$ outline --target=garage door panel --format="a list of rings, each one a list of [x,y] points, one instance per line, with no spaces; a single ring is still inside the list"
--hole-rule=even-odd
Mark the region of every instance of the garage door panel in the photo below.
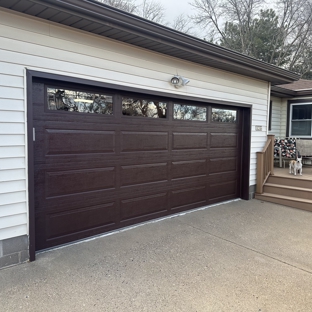
[[[56,120],[46,120],[51,116],[48,117],[46,113],[41,116],[36,116],[35,121],[36,119],[36,124],[37,128],[36,131],[40,131],[46,129],[70,130],[103,131],[114,131],[118,130],[121,126],[116,119],[111,117],[112,116],[106,117],[98,116],[98,118],[83,118],[79,119],[71,117],[66,119],[61,115],[54,119]]]
[[[118,219],[118,214],[116,210],[116,205],[114,202],[92,207],[88,205],[84,208],[72,210],[67,212],[53,213],[47,215],[47,240],[58,238],[71,234],[96,228],[115,224]]]
[[[210,136],[210,148],[222,148],[237,147],[238,145],[238,141],[237,134],[233,133],[224,134],[218,133],[211,133]]]
[[[121,166],[121,186],[125,187],[126,186],[130,186],[155,182],[162,182],[168,180],[168,167],[167,163],[157,163],[153,164],[145,164],[139,165]]]
[[[36,143],[35,148],[35,161],[47,163],[49,161],[49,157],[53,159],[52,164],[56,159],[60,160],[59,162],[67,160],[70,162],[74,159],[88,160],[88,157],[93,157],[89,160],[104,160],[102,155],[115,155],[116,141],[115,135],[113,132],[103,131],[91,131],[88,138],[87,133],[80,130],[55,130],[55,129],[47,131],[40,131],[37,126],[35,136]],[[84,138],[79,137],[81,133]],[[60,133],[64,131],[64,135]],[[83,150],[84,146],[86,150]]]
[[[83,129],[87,129],[89,125],[93,124],[95,128],[101,128],[103,124],[107,127],[114,125],[118,123],[115,115],[104,115],[85,113],[74,112],[58,111],[47,111],[42,108],[44,102],[37,104],[34,108],[38,125],[46,124],[48,128],[54,127],[67,129],[73,126],[76,127],[80,127]],[[75,119],[75,123],[73,123],[73,118]]]
[[[237,157],[238,152],[239,152],[237,148],[225,148],[223,149],[210,149],[209,152],[209,158],[213,159],[224,158],[228,158]]]
[[[115,131],[98,131],[82,130],[46,129],[46,155],[76,154],[103,153],[115,153]]]
[[[83,208],[89,206],[94,206],[101,205],[107,202],[114,202],[118,200],[119,194],[110,190],[101,190],[99,191],[93,191],[73,194],[44,198],[41,199],[44,204],[45,205],[37,209],[38,212],[54,213],[59,212],[66,211],[70,211],[70,210]]]
[[[121,129],[123,131],[140,131],[140,129],[146,131],[155,131],[155,127],[161,126],[161,130],[163,130],[167,128],[169,129],[172,127],[168,118],[158,118],[144,117],[128,116],[122,115],[120,119]]]
[[[168,201],[168,196],[167,192],[163,192],[163,193],[140,197],[133,197],[136,193],[132,194],[132,198],[126,199],[121,200],[120,208],[121,222],[133,220],[140,218],[143,216],[154,215],[158,213],[163,213],[167,211],[169,206]]]
[[[118,213],[117,202],[106,203],[101,205],[90,206],[88,205],[80,209],[76,209],[65,212],[64,211],[47,213],[45,212],[36,213],[35,221],[36,231],[37,233],[41,233],[41,235],[36,235],[36,249],[39,250],[66,243],[86,237],[99,234],[113,229],[117,227],[118,219]],[[91,208],[92,214],[88,213]]]
[[[209,150],[204,149],[200,150],[194,150],[191,149],[187,150],[179,150],[171,151],[170,156],[173,161],[182,161],[195,160],[206,159],[211,156],[211,151]],[[219,153],[216,153],[216,155],[219,155]]]
[[[39,159],[37,157],[36,162],[39,170],[45,170],[50,172],[57,171],[64,171],[77,170],[92,169],[101,168],[116,167],[120,158],[114,154],[106,154],[106,155],[99,153],[100,154],[94,154],[69,155],[45,155],[45,160]]]
[[[177,191],[187,189],[192,189],[200,185],[205,185],[209,184],[212,180],[210,180],[205,176],[201,176],[187,179],[180,179],[169,181],[136,185],[133,186],[121,187],[119,191],[117,192],[119,197],[126,199],[130,199],[135,196],[132,194],[136,194],[135,198],[136,197],[143,197],[147,194],[155,194],[156,190],[160,193],[165,193],[169,191],[167,190],[172,190]],[[144,208],[141,206],[142,210]],[[168,193],[171,194],[171,192]]]
[[[50,197],[64,195],[74,194],[84,192],[96,191],[108,189],[114,189],[116,181],[116,171],[114,167],[107,168],[102,168],[79,170],[52,172],[46,172],[46,197]]]
[[[210,185],[209,192],[209,198],[210,200],[217,199],[221,199],[224,197],[229,198],[236,198],[237,196],[237,181],[226,181],[228,182],[219,183],[215,183]]]
[[[237,133],[240,129],[240,125],[238,123],[234,124],[228,123],[217,123],[213,122],[215,123],[211,123],[211,133],[229,134]]]
[[[209,164],[210,170],[210,174],[215,173],[226,173],[230,171],[236,171],[237,169],[237,157],[227,157],[223,158],[210,158],[210,166]]]
[[[214,182],[216,183],[229,181],[233,181],[238,179],[238,172],[236,171],[227,171],[229,172],[211,173],[209,175],[209,182]]]
[[[172,134],[173,136],[173,144],[172,149],[174,150],[187,149],[208,149],[207,133],[176,133],[176,132]]]
[[[206,176],[207,174],[207,163],[206,159],[202,160],[184,161],[172,162],[171,171],[173,181],[174,180],[180,179],[191,178],[201,176]]]
[[[169,151],[169,132],[121,132],[121,152],[140,152],[145,151],[143,152],[152,151]]]
[[[181,209],[191,205],[199,205],[203,204],[203,206],[206,202],[206,195],[207,189],[206,185],[202,185],[204,186],[196,187],[191,187],[183,189],[175,190],[171,192],[171,205],[172,209]]]

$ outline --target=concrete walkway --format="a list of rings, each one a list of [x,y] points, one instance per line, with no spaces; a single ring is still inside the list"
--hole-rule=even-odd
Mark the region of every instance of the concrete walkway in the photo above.
[[[176,311],[195,312],[223,311],[256,312],[281,312],[312,311],[312,213],[273,204],[254,200],[250,201],[236,201],[138,227],[127,231],[39,254],[36,261],[5,269],[0,271],[0,311],[42,311],[46,312],[81,311],[147,311],[172,312]]]

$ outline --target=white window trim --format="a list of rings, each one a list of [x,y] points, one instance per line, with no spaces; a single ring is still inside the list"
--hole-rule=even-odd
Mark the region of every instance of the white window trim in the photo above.
[[[306,102],[302,103],[290,103],[289,126],[289,137],[309,138],[311,138],[312,136],[312,117],[311,115],[311,119],[303,119],[306,121],[311,121],[311,135],[294,135],[292,132],[292,114],[293,110],[292,108],[293,106],[304,105],[312,105],[312,102]]]

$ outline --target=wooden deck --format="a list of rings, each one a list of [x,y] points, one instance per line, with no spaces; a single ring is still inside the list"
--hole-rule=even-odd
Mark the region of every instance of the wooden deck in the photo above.
[[[273,149],[274,136],[268,134],[268,139],[265,146],[261,152],[257,152],[257,181],[255,198],[260,200],[277,203],[295,208],[311,211],[312,213],[312,172],[311,159],[306,162],[303,167],[302,175],[289,174],[289,162],[291,159],[283,160],[285,159],[278,159],[278,163],[273,156]],[[274,167],[274,165],[280,165],[286,168]]]
[[[304,166],[302,175],[298,175],[289,174],[289,168],[274,168],[274,175],[270,175],[263,188],[263,193],[255,195],[257,199],[270,202],[277,203],[295,208],[312,211],[312,166]]]
[[[298,173],[295,177],[293,174],[289,174],[289,170],[288,163],[286,167],[287,168],[284,168],[274,167],[274,174],[275,176],[286,177],[296,179],[307,179],[312,180],[312,166],[303,166],[302,176],[298,175]]]

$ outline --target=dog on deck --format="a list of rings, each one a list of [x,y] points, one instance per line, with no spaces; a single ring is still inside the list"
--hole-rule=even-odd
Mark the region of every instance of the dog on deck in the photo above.
[[[295,176],[298,171],[301,176],[302,174],[302,157],[298,157],[297,160],[291,160],[289,163],[289,173],[292,174],[292,172]]]

